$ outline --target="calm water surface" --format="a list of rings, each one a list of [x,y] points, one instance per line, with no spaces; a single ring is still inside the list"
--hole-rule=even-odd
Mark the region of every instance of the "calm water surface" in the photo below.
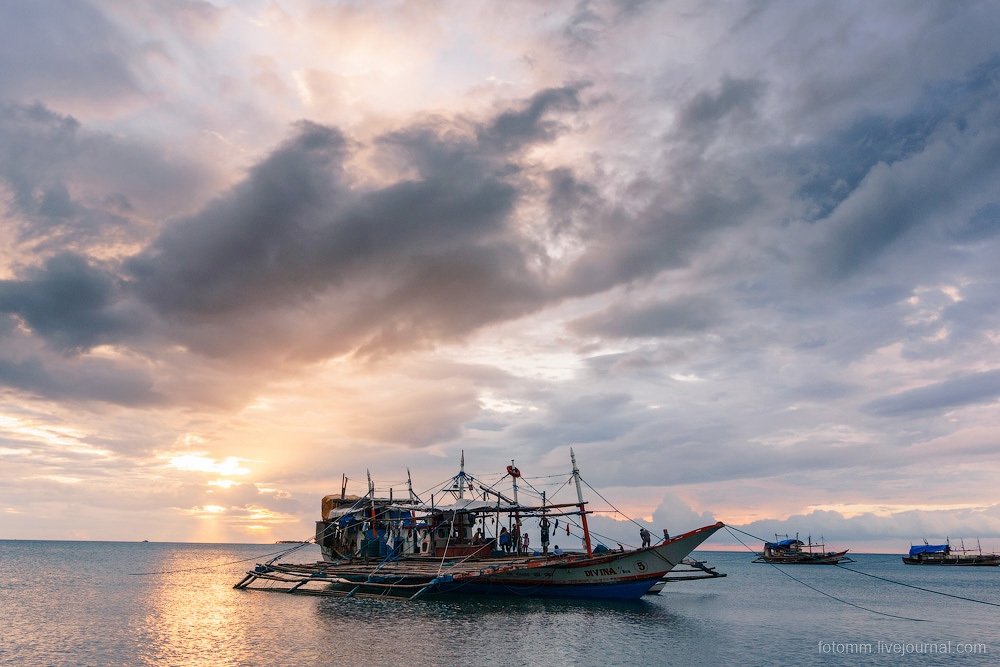
[[[412,602],[312,597],[231,589],[251,565],[279,548],[273,545],[220,545],[84,542],[0,541],[0,663],[15,665],[683,665],[938,665],[1000,665],[1000,607],[983,605],[909,589],[831,567],[807,566],[777,568],[752,563],[745,553],[701,552],[727,578],[669,584],[662,594],[627,603],[463,597]],[[906,583],[1000,604],[1000,568],[923,568],[903,565],[898,556],[860,555],[852,568]],[[288,559],[295,562],[319,560],[318,550],[311,546]]]

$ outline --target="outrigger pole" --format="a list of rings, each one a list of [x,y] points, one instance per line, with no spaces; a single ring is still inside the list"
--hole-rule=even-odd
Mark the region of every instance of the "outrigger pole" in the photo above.
[[[570,451],[572,466],[572,472],[577,492],[586,551],[588,557],[593,556],[585,506],[582,493],[579,470],[575,459],[575,455],[571,447]]]

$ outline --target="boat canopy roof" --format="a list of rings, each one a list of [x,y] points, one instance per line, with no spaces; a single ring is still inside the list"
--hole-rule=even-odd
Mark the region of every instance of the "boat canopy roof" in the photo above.
[[[455,511],[467,511],[471,512],[478,511],[495,511],[499,505],[502,512],[517,506],[504,502],[499,503],[475,499],[469,499],[462,499],[450,504],[444,505],[435,505],[432,511],[445,513]]]
[[[764,546],[771,548],[777,548],[793,546],[800,546],[805,544],[799,540],[795,538],[791,538],[776,542],[767,542]]]
[[[462,499],[446,505],[436,505],[432,508],[427,507],[423,509],[444,514],[455,512],[488,513],[499,511],[505,513],[516,513],[533,514],[544,513],[550,516],[560,516],[566,513],[557,511],[566,508],[575,508],[573,514],[578,513],[579,504],[570,503],[548,504],[544,506],[532,506],[510,503],[505,501],[472,499]]]
[[[910,546],[909,555],[913,556],[925,553],[938,553],[946,551],[948,549],[948,545],[924,545]]]

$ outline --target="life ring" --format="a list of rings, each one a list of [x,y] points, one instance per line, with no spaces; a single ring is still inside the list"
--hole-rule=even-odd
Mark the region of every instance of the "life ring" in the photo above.
[[[521,476],[520,471],[515,467],[511,465],[506,467],[507,471],[512,477],[517,478]]]

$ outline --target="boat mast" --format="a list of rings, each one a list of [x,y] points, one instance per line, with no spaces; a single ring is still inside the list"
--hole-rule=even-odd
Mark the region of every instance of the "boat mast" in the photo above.
[[[465,473],[464,468],[465,463],[464,458],[464,450],[462,450],[461,455],[460,464],[458,499],[462,500],[464,497]]]
[[[518,504],[518,495],[517,497],[518,490],[517,481],[518,477],[512,472],[511,474],[513,489],[513,503],[516,507]],[[514,465],[514,461],[512,458],[511,463],[511,469],[515,471],[517,470]]]
[[[584,535],[584,539],[587,555],[592,556],[592,552],[591,543],[584,501],[581,488],[579,470],[575,459],[575,455],[571,447],[570,451],[572,466],[572,472],[575,483],[579,504],[581,521]]]
[[[514,520],[518,530],[517,538],[518,542],[522,539],[520,535],[520,512],[515,510],[519,507],[517,494],[518,490],[517,482],[518,476],[513,473],[518,471],[514,464],[515,462],[512,458],[511,463],[511,468],[514,472],[511,473],[513,492],[513,498],[515,509]],[[514,553],[520,553],[520,543],[512,545]],[[514,537],[512,533],[511,540]]]
[[[368,480],[370,503],[371,501],[371,525],[373,538],[377,539],[378,535],[376,524],[376,516],[375,499],[374,486],[371,477],[370,470],[366,470]]]

